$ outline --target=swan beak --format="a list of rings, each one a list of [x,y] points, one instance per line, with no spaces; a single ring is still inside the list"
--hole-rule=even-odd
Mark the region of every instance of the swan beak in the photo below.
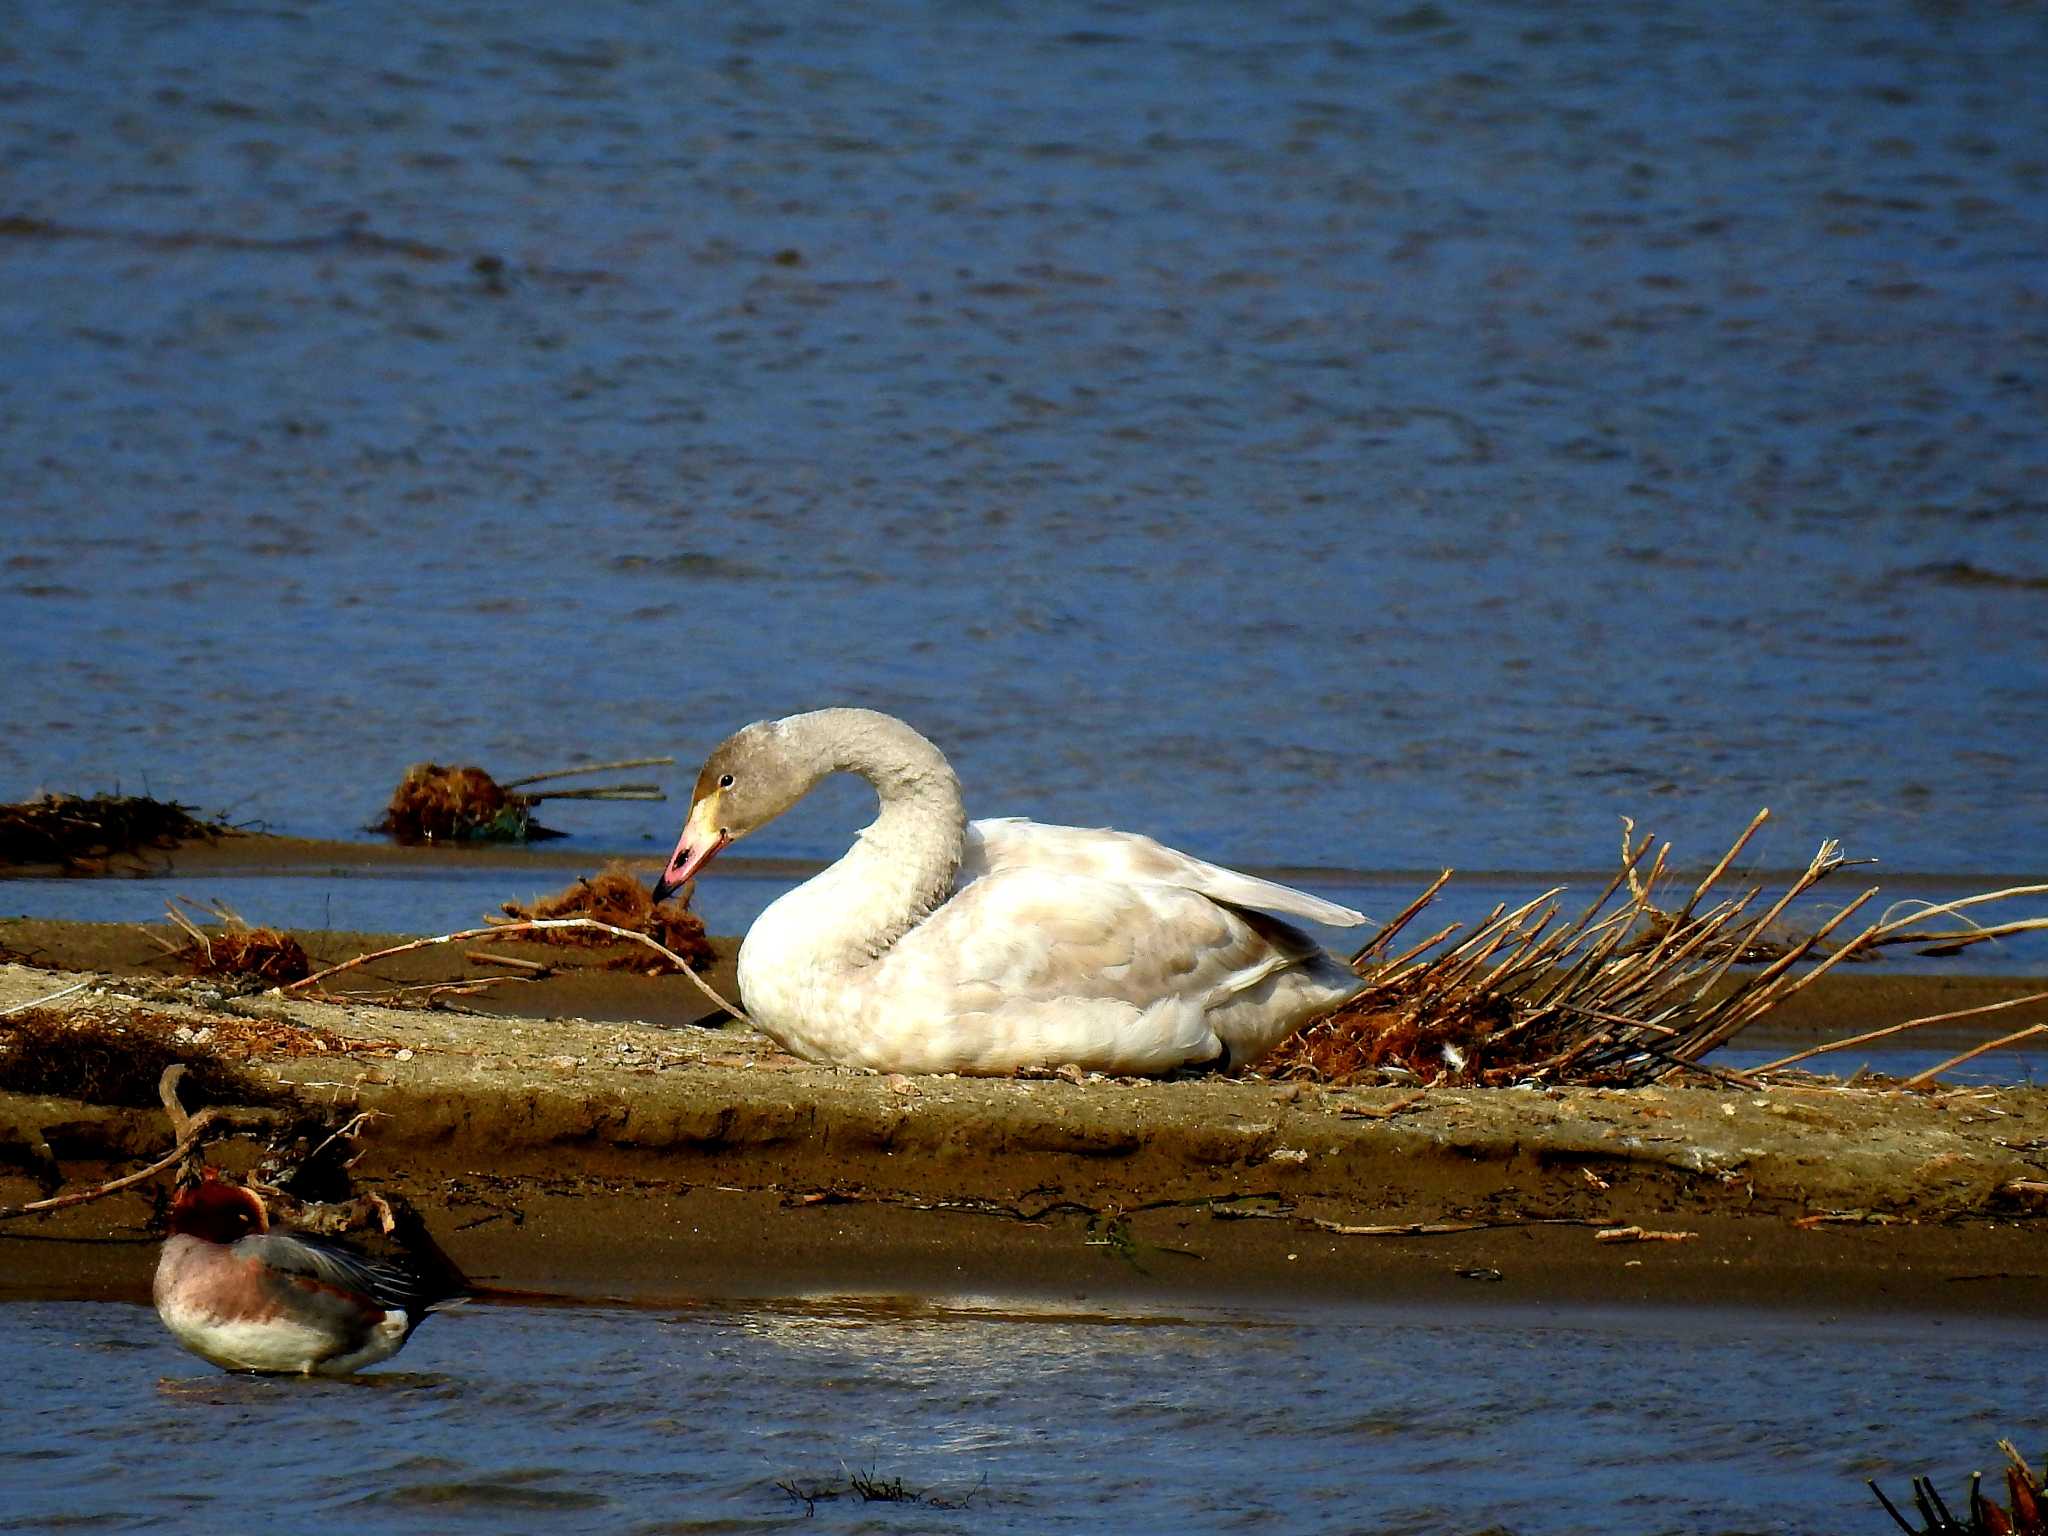
[[[718,824],[718,797],[715,792],[694,804],[678,844],[668,864],[653,889],[653,900],[659,903],[678,890],[732,840]]]

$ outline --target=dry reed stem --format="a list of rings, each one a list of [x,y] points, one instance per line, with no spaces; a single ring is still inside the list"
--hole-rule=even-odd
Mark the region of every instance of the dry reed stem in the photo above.
[[[1375,952],[1384,948],[1390,940],[1404,928],[1410,920],[1432,901],[1452,877],[1453,871],[1445,868],[1431,884],[1393,919],[1383,926],[1375,937],[1352,955],[1351,962],[1355,967]]]
[[[1428,1090],[1417,1090],[1383,1106],[1345,1105],[1337,1111],[1342,1118],[1387,1119],[1417,1108],[1428,1099]]]
[[[439,945],[510,937],[521,933],[573,929],[593,930],[645,946],[661,955],[683,973],[700,992],[735,1019],[750,1026],[753,1022],[744,1012],[721,996],[680,956],[651,937],[586,917],[526,920],[464,930],[418,939],[352,958],[291,983],[271,989],[273,993],[286,994],[302,991],[328,978],[378,960]]]
[[[676,759],[672,756],[645,757],[590,764],[532,774],[500,782],[500,788],[509,789],[591,773],[649,766],[672,766]]]
[[[252,926],[224,901],[200,902],[185,896],[166,898],[166,917],[188,940],[182,948],[141,926],[137,929],[190,975],[234,982],[260,981],[277,984],[297,979],[312,968],[309,960],[296,937],[270,926]],[[199,908],[220,923],[220,931],[209,935],[180,904]]]
[[[1812,970],[1800,976],[1792,976],[1789,966],[1780,968],[1778,980],[1759,977],[1757,990],[1747,995],[1747,1011],[1742,1021],[1744,1026],[1769,1009],[1778,1005],[1838,964],[1853,958],[1859,952],[1853,940],[1824,955]],[[1871,888],[1854,899],[1810,937],[1799,953],[1798,959],[1828,937],[1845,921],[1878,893],[1877,888]]]
[[[1472,925],[1454,923],[1392,955],[1393,942],[1448,884],[1446,870],[1353,958],[1370,985],[1344,1009],[1297,1034],[1269,1059],[1268,1071],[1341,1083],[1396,1063],[1425,1082],[1458,1079],[1486,1083],[1558,1079],[1640,1084],[1684,1068],[1753,1086],[1756,1074],[1727,1074],[1700,1066],[1700,1059],[1836,965],[1896,943],[1928,941],[1928,923],[1992,902],[2048,893],[2048,886],[2019,886],[1922,906],[1851,931],[1852,920],[1879,892],[1866,889],[1804,936],[1781,943],[1773,929],[1816,886],[1850,863],[1835,840],[1824,841],[1787,888],[1766,902],[1761,884],[1717,894],[1769,814],[1760,810],[1705,875],[1688,881],[1676,906],[1661,907],[1671,849],[1623,820],[1620,866],[1594,901],[1567,922],[1555,889],[1514,907],[1498,904]],[[2048,929],[2046,916],[1931,936],[1958,942]]]
[[[1413,946],[1386,964],[1386,971],[1397,975],[1400,967],[1415,957],[1424,953],[1442,943],[1458,930],[1461,924],[1451,923],[1430,937]]]
[[[472,964],[504,967],[523,971],[538,979],[554,974],[555,966],[512,956],[493,954],[483,950],[465,951],[464,959]]]
[[[1823,957],[1823,964],[1805,978],[1794,978],[1791,970],[1877,892],[1871,890],[1858,897],[1826,923],[1717,1004],[1710,1005],[1702,1015],[1693,1044],[1695,1054],[1702,1054],[1727,1040],[1821,972],[1849,955],[1857,941],[1853,940],[1836,953]],[[1703,984],[1700,996],[1728,969],[1725,963]]]
[[[1872,932],[1885,936],[1894,935],[1906,929],[1909,923],[1989,903],[2018,897],[2048,894],[2048,884],[2032,884],[1975,894],[1949,902],[1931,904],[1906,917],[1880,923]],[[2048,918],[2028,919],[2016,926],[2026,931],[2048,927]],[[1916,936],[1912,942],[1922,942]]]
[[[1750,1069],[1754,1075],[1779,1070],[1823,1054],[1851,1048],[1917,1028],[1995,1012],[2032,1003],[2048,1001],[2048,992],[2039,992],[1997,1002],[1912,1019],[1806,1049]]]
[[[541,978],[510,975],[489,976],[397,985],[380,991],[354,994],[353,1000],[380,1006],[403,1008],[433,1003],[437,998],[478,996],[499,985],[530,983]]]
[[[380,1111],[362,1110],[329,1135],[301,1160],[305,1164],[314,1164],[330,1145],[339,1140],[354,1140],[360,1131],[374,1120],[386,1118]],[[385,1208],[385,1231],[390,1232],[389,1211]]]
[[[1690,899],[1677,915],[1680,921],[1687,917],[1706,893],[1726,872],[1743,849],[1768,819],[1770,813],[1767,807],[1759,810],[1731,847],[1701,882]]]
[[[1350,1225],[1300,1213],[1291,1207],[1279,1210],[1228,1207],[1212,1204],[1208,1213],[1213,1219],[1230,1221],[1263,1219],[1285,1221],[1340,1235],[1378,1237],[1446,1235],[1481,1230],[1499,1230],[1541,1226],[1591,1227],[1614,1231],[1608,1222],[1592,1218],[1566,1217],[1523,1217],[1494,1220],[1461,1219],[1388,1224]]]
[[[2003,1037],[1982,1043],[1909,1078],[1900,1085],[1899,1091],[1926,1086],[1945,1072],[1996,1049],[2008,1047],[2028,1038],[2048,1033],[2048,1023],[2038,1023]]]
[[[550,800],[663,801],[667,797],[658,785],[630,783],[618,785],[551,790],[522,795],[525,800],[534,803]]]
[[[73,984],[45,996],[17,1004],[0,1011],[0,1019],[38,1008],[86,989],[95,984],[95,978]]]

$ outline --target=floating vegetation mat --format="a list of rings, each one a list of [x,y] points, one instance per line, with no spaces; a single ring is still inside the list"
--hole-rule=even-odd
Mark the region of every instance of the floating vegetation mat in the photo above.
[[[700,917],[686,909],[692,891],[688,885],[679,897],[656,905],[648,888],[623,865],[614,863],[594,876],[582,877],[562,891],[528,905],[504,902],[505,923],[584,916],[632,932],[648,935],[696,967],[710,966],[716,958]],[[528,941],[588,947],[616,944],[614,937],[589,929],[542,930],[524,936]],[[617,963],[667,969],[667,961],[639,951]]]
[[[47,794],[35,801],[0,805],[0,867],[55,865],[72,867],[88,861],[150,849],[166,849],[191,839],[230,835],[233,829],[218,821],[201,821],[180,805],[139,796]]]
[[[423,762],[410,767],[394,791],[383,816],[372,828],[403,843],[437,842],[525,842],[564,835],[533,820],[533,799],[502,787],[483,768]]]
[[[1259,1074],[1341,1084],[1397,1077],[1427,1083],[1502,1085],[1527,1081],[1638,1085],[1680,1069],[1699,1070],[1704,1057],[1832,967],[1902,943],[1945,954],[2000,937],[2048,928],[2048,916],[1979,924],[1973,909],[2015,898],[2048,896],[2048,886],[2022,886],[1914,908],[1853,930],[1848,920],[1879,893],[1866,888],[1809,933],[1783,938],[1782,920],[1792,904],[1850,863],[1833,841],[1823,844],[1805,871],[1773,898],[1757,883],[1726,890],[1728,872],[1769,813],[1762,811],[1704,878],[1679,877],[1667,867],[1670,848],[1624,824],[1620,867],[1595,900],[1572,915],[1558,887],[1512,910],[1500,904],[1469,931],[1454,923],[1414,943],[1401,939],[1452,877],[1447,870],[1352,959],[1371,985],[1351,1004],[1293,1036],[1259,1064]]]
[[[410,767],[393,793],[382,818],[371,829],[405,843],[460,842],[527,842],[566,835],[533,820],[534,806],[546,799],[655,800],[665,798],[655,784],[635,784],[525,792],[522,786],[609,769],[671,763],[673,758],[640,758],[531,775],[501,783],[481,767],[420,762]]]

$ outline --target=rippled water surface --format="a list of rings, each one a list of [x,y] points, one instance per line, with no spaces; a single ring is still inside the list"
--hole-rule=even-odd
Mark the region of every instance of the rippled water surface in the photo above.
[[[977,812],[1137,827],[1231,863],[1387,870],[1606,868],[1625,812],[1706,863],[1763,804],[1779,813],[1756,858],[1796,866],[1829,834],[1903,872],[2042,874],[2048,842],[2048,15],[2033,5],[1245,4],[493,5],[10,2],[0,8],[0,799],[48,788],[147,790],[298,834],[356,836],[413,759],[475,759],[505,774],[651,750],[692,758],[747,719],[837,701],[901,712],[955,756]],[[1860,1480],[1989,1465],[2001,1434],[2037,1449],[2044,1334],[2033,1324],[1629,1314],[1108,1317],[848,1307],[618,1311],[473,1307],[431,1322],[393,1369],[340,1385],[230,1380],[199,1367],[133,1306],[0,1306],[0,1529],[1163,1531],[1831,1532],[1885,1529]],[[292,887],[259,921],[445,928],[506,892],[443,884]],[[674,806],[565,807],[554,819],[603,847],[665,848]],[[859,797],[835,791],[748,846],[808,858],[842,847]],[[776,1484],[838,1485],[867,1472],[966,1506],[793,1502]]]
[[[2048,21],[2037,6],[1295,5],[488,6],[16,3],[0,33],[0,454],[5,454],[0,788],[148,788],[297,833],[352,834],[414,758],[476,758],[504,773],[652,748],[693,756],[744,720],[828,701],[869,702],[913,717],[956,756],[979,810],[1143,827],[1226,860],[1367,868],[1603,866],[1623,811],[1707,861],[1762,803],[1782,817],[1761,858],[1795,865],[1828,833],[1906,870],[2039,872],[2048,838],[2048,502]],[[772,852],[829,852],[848,818],[820,814],[763,837]],[[637,846],[649,807],[564,811],[579,831]]]
[[[1862,1484],[1929,1472],[1957,1493],[1969,1469],[1991,1466],[2001,1434],[2033,1447],[2048,1424],[2022,1393],[1987,1394],[1990,1383],[2036,1380],[2048,1359],[2048,1330],[2014,1322],[1454,1309],[1431,1313],[1116,1315],[884,1304],[704,1308],[685,1312],[473,1307],[430,1320],[396,1365],[339,1383],[227,1377],[178,1352],[146,1308],[73,1303],[0,1306],[0,1341],[16,1384],[0,1407],[0,1462],[9,1494],[0,1529],[41,1529],[61,1514],[82,1529],[234,1529],[264,1511],[264,1523],[354,1530],[1164,1532],[1879,1532],[1889,1526]],[[921,1504],[822,1499],[811,1513],[777,1486],[845,1491],[852,1473],[927,1495]]]

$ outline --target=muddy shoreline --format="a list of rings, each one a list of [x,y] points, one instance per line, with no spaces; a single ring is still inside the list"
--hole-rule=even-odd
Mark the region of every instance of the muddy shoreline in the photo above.
[[[0,1010],[79,987],[51,1007],[172,1014],[199,1032],[257,1019],[309,1024],[360,1044],[332,1053],[253,1057],[248,1070],[310,1100],[377,1111],[357,1173],[363,1188],[404,1193],[472,1277],[512,1292],[650,1301],[833,1293],[1032,1296],[1095,1300],[1789,1305],[1807,1308],[2048,1313],[2041,1185],[2048,1182],[2048,1090],[2013,1088],[1897,1094],[1881,1086],[1515,1090],[1334,1089],[1262,1082],[900,1078],[809,1067],[746,1028],[693,1026],[707,1011],[680,980],[605,969],[495,990],[454,1010],[218,997],[185,983],[167,990],[146,940],[110,925],[14,923],[5,942],[40,963],[0,967]],[[142,1296],[154,1258],[150,1186],[77,1208],[0,1223],[0,1296]],[[0,1094],[0,1204],[30,1199],[134,1170],[172,1145],[162,1113]],[[2009,978],[1857,978],[1821,1012],[1860,1027],[1880,1002],[1927,1012],[1928,994],[2029,990]],[[211,1152],[224,1167],[246,1167],[272,1111],[247,1111],[248,1134]],[[403,983],[406,968],[380,965],[364,985]],[[1598,1236],[1629,1225],[1684,1240]],[[451,956],[420,951],[446,977]],[[307,936],[346,949],[350,935]]]

